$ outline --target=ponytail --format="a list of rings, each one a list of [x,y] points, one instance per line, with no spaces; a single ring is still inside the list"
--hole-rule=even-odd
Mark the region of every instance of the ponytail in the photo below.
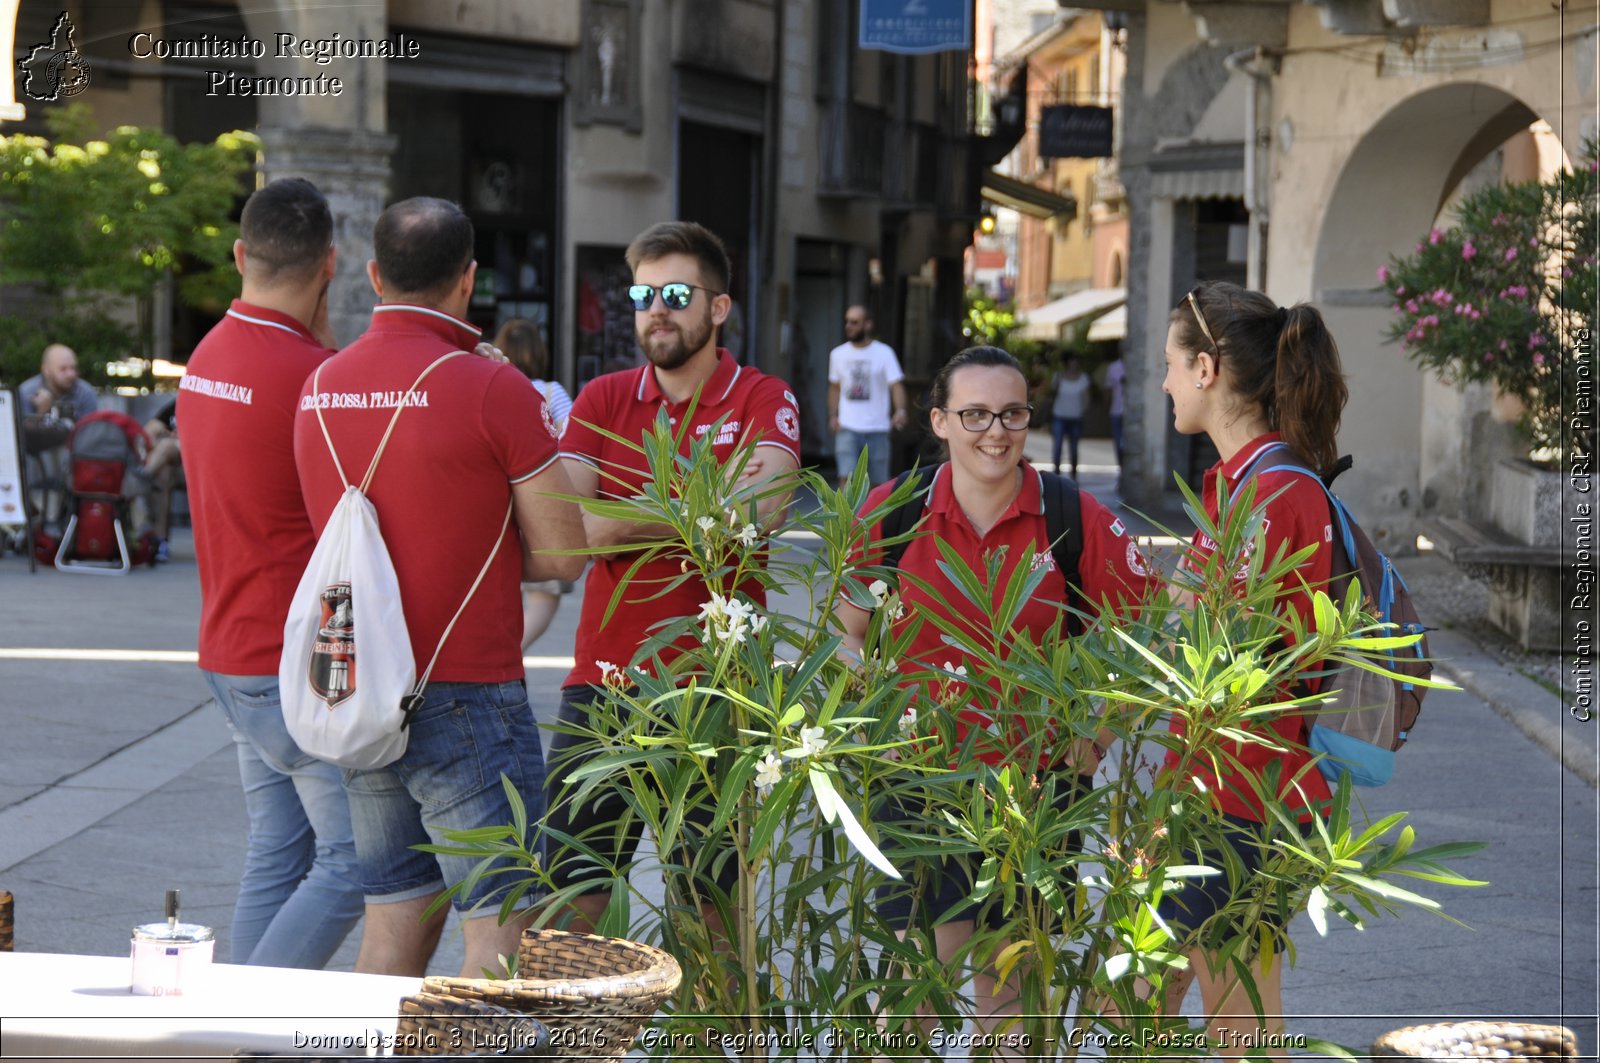
[[[1199,353],[1212,352],[1235,400],[1258,409],[1270,428],[1281,433],[1288,444],[1320,474],[1331,473],[1338,459],[1336,436],[1348,394],[1336,345],[1318,309],[1304,302],[1285,309],[1263,294],[1225,282],[1203,282],[1171,312],[1170,322],[1177,327],[1176,340],[1192,359]]]
[[[1319,311],[1309,304],[1303,303],[1278,311],[1284,321],[1276,342],[1276,369],[1272,420],[1292,449],[1323,474],[1331,472],[1338,459],[1336,438],[1348,393],[1336,344]]]

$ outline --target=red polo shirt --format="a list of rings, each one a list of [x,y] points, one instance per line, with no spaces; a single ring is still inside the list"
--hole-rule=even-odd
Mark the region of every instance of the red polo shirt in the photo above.
[[[625,553],[616,558],[596,559],[588,573],[574,651],[575,666],[563,685],[598,684],[602,679],[599,660],[625,667],[656,625],[666,620],[697,615],[708,594],[704,584],[692,580],[662,594],[663,587],[682,575],[680,558],[656,556],[633,574],[603,632],[601,623],[622,579],[637,560],[637,554]],[[654,423],[658,411],[665,408],[675,428],[687,413],[692,401],[672,402],[659,388],[652,365],[601,376],[585,386],[576,399],[560,444],[563,455],[584,461],[599,470],[599,496],[624,498],[638,495],[647,475],[642,455],[596,430],[602,428],[636,443]],[[724,463],[740,445],[755,439],[757,447],[776,447],[799,459],[799,423],[796,399],[783,381],[736,362],[728,351],[719,349],[718,366],[700,390],[692,426],[684,441],[703,436],[719,419],[726,418],[713,444],[713,454]],[[766,595],[758,583],[742,588],[752,600],[764,604]]]
[[[1311,590],[1325,589],[1331,577],[1333,523],[1325,492],[1307,476],[1288,472],[1266,472],[1256,475],[1256,504],[1277,493],[1265,508],[1265,557],[1272,558],[1282,549],[1288,554],[1314,543],[1317,549],[1298,570],[1295,581],[1283,583],[1279,603],[1308,621],[1312,616]],[[1208,764],[1192,764],[1190,775],[1202,782],[1223,812],[1260,822],[1264,814],[1259,801],[1235,791],[1251,789],[1241,781],[1240,771],[1260,778],[1269,763],[1281,763],[1280,777],[1288,781],[1305,768],[1311,757],[1304,749],[1308,732],[1301,713],[1285,713],[1273,717],[1265,725],[1287,742],[1302,748],[1282,753],[1251,743],[1226,743],[1224,749],[1239,761],[1239,772],[1225,768],[1220,779]],[[1226,482],[1230,499],[1240,490],[1242,474],[1253,465],[1259,470],[1271,467],[1287,455],[1262,454],[1269,448],[1283,443],[1279,433],[1269,433],[1252,440],[1227,461],[1215,464],[1204,476],[1202,500],[1208,515],[1215,521],[1218,511],[1219,476]],[[1328,800],[1332,794],[1320,770],[1313,769],[1302,774],[1299,783],[1313,803]],[[1195,533],[1190,552],[1203,561],[1217,545],[1201,532]],[[1292,788],[1285,791],[1285,800],[1294,808],[1305,804]],[[1167,766],[1174,767],[1179,763],[1178,751],[1168,751]],[[1173,718],[1174,733],[1184,733],[1184,721]]]
[[[1123,524],[1090,493],[1079,490],[1084,541],[1079,563],[1080,592],[1071,594],[1051,551],[1044,510],[1040,472],[1024,461],[1021,492],[988,532],[980,536],[962,511],[952,490],[949,464],[937,466],[925,506],[925,519],[918,534],[907,543],[898,567],[930,585],[925,589],[912,579],[901,583],[903,617],[895,623],[898,630],[931,613],[953,623],[975,642],[992,644],[1003,657],[1014,640],[1025,640],[1038,644],[1064,621],[1063,604],[1092,613],[1108,608],[1127,614],[1152,594],[1160,584]],[[940,565],[940,541],[957,551],[978,574],[985,571],[989,554],[1005,549],[1000,578],[990,590],[995,605],[1004,596],[1029,545],[1034,548],[1034,566],[1047,570],[1036,592],[1022,607],[1014,627],[1004,632],[993,632]],[[944,633],[932,622],[922,618],[905,652],[922,667],[970,666],[970,656],[947,642]],[[969,726],[992,728],[992,719],[980,706],[963,709],[957,718],[957,738],[963,738]],[[986,763],[999,764],[1010,758],[1004,733],[996,734],[996,746],[976,752]],[[895,487],[892,482],[875,487],[864,502],[862,513],[880,506]],[[881,522],[869,530],[869,544],[882,539]],[[1016,733],[1008,743],[1014,750],[1026,737]],[[843,609],[856,607],[841,599]]]
[[[535,476],[557,458],[557,444],[538,393],[515,368],[471,354],[480,330],[438,310],[401,303],[375,307],[371,326],[363,336],[326,363],[316,387],[307,379],[294,426],[295,455],[307,509],[319,533],[344,490],[312,403],[318,403],[345,474],[358,486],[400,400],[406,403],[367,493],[378,513],[384,539],[395,568],[419,676],[498,538],[498,546],[487,574],[444,645],[431,680],[486,683],[521,679],[521,543],[515,520],[500,534],[513,484]],[[408,391],[428,364],[453,349],[470,352],[439,365],[414,391]]]
[[[316,540],[301,494],[293,450],[294,413],[305,380],[330,354],[300,322],[282,313],[234,300],[224,318],[196,346],[182,379],[176,407],[202,593],[199,645],[199,667],[217,673],[254,676],[277,674],[288,604]]]

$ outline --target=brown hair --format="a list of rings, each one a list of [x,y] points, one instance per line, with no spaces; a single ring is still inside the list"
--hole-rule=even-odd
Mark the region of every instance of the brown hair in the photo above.
[[[975,346],[964,349],[953,356],[938,370],[930,386],[928,401],[930,409],[945,407],[948,402],[950,381],[955,372],[965,367],[1009,367],[1021,374],[1022,370],[1015,357],[1001,348],[990,346]]]
[[[510,363],[531,380],[547,378],[549,370],[549,353],[537,326],[524,319],[513,318],[506,321],[498,331],[494,343],[507,357]]]
[[[653,261],[674,254],[683,254],[697,259],[701,283],[718,294],[727,294],[731,269],[730,261],[723,243],[713,232],[698,223],[685,221],[660,222],[638,235],[626,250],[625,258],[630,270],[636,271],[641,262]]]
[[[1244,404],[1260,409],[1270,427],[1280,432],[1291,448],[1321,474],[1331,472],[1338,459],[1336,436],[1348,394],[1337,347],[1318,309],[1304,302],[1283,309],[1266,295],[1225,282],[1206,282],[1181,301],[1170,314],[1170,323],[1177,326],[1176,339],[1191,363],[1200,352],[1212,354],[1233,395]],[[1205,327],[1195,315],[1195,303]],[[1205,335],[1208,328],[1215,345]]]

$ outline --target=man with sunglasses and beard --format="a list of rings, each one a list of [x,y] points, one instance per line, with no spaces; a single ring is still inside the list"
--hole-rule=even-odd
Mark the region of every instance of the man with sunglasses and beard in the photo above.
[[[731,310],[729,259],[719,237],[697,223],[660,222],[637,237],[625,252],[635,282],[629,289],[638,340],[649,364],[601,376],[587,385],[576,398],[561,444],[569,478],[580,497],[623,498],[638,496],[647,477],[644,457],[635,447],[665,409],[684,450],[714,429],[713,455],[724,464],[751,441],[755,447],[740,476],[741,497],[757,497],[757,517],[772,520],[788,502],[786,491],[763,493],[792,476],[799,464],[799,417],[795,397],[783,381],[740,364],[716,339]],[[601,551],[587,577],[574,654],[575,666],[563,685],[559,720],[570,728],[588,726],[588,707],[612,667],[626,668],[662,622],[698,613],[709,592],[700,580],[682,580],[682,558],[663,553],[634,569],[642,544],[661,539],[668,531],[660,525],[615,519],[585,511],[583,519],[589,548]],[[588,744],[580,735],[557,733],[550,744],[548,787],[549,827],[580,839],[619,866],[630,862],[639,838],[638,824],[620,840],[611,827],[627,809],[620,797],[572,808],[562,797],[565,779],[584,761]],[[608,901],[610,881],[602,869],[572,855],[552,853],[549,863],[558,888],[593,877],[595,888],[574,898],[574,930],[596,927]],[[765,604],[760,585],[740,588],[755,603]]]

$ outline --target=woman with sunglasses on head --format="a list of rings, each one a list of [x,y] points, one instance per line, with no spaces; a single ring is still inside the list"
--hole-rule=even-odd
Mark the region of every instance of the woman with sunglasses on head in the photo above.
[[[1027,381],[1014,357],[999,348],[980,346],[958,352],[936,375],[929,394],[931,428],[948,449],[949,460],[921,474],[927,490],[920,534],[907,543],[899,560],[901,604],[894,625],[918,624],[899,671],[909,674],[935,669],[950,673],[974,663],[927,618],[934,613],[965,629],[978,644],[1006,645],[1016,640],[1042,641],[1076,629],[1072,609],[1092,616],[1107,607],[1131,612],[1155,587],[1141,552],[1120,521],[1088,492],[1078,491],[1083,547],[1077,564],[1082,587],[1069,587],[1055,560],[1045,514],[1043,476],[1023,455],[1031,416]],[[927,869],[922,895],[887,890],[879,899],[879,912],[902,931],[913,922],[932,927],[939,959],[949,963],[971,939],[979,917],[991,928],[1004,922],[996,903],[941,924],[940,916],[970,899],[977,865],[952,858]],[[991,765],[1020,762],[1028,771],[1068,776],[1055,790],[1062,804],[1073,800],[1077,775],[1092,775],[1105,750],[1087,739],[1066,745],[1036,734],[988,733],[997,705],[980,690],[957,712],[957,741],[966,741],[968,730],[978,731],[977,757]],[[1019,569],[1027,547],[1047,573],[1009,631],[990,631],[941,565],[940,544],[959,552],[968,567],[983,576],[990,556],[1003,550],[998,582],[989,589],[997,603],[1013,580],[1026,577]],[[975,975],[977,1017],[983,1029],[1017,1009],[1017,986],[998,987],[990,971]],[[837,611],[848,651],[861,652],[871,615],[841,598]],[[864,502],[863,514],[881,506],[896,485],[892,482],[875,487]],[[873,544],[885,538],[882,521],[870,529],[863,560],[874,560]],[[901,809],[901,814],[916,819],[921,809]]]
[[[1162,389],[1172,397],[1176,429],[1183,434],[1207,434],[1221,458],[1205,475],[1202,498],[1208,518],[1218,518],[1220,492],[1232,497],[1253,477],[1256,503],[1265,502],[1265,558],[1315,547],[1280,595],[1280,605],[1310,619],[1310,590],[1327,587],[1332,565],[1332,516],[1322,486],[1300,473],[1265,470],[1291,459],[1326,476],[1337,464],[1336,435],[1347,392],[1337,349],[1320,313],[1307,303],[1284,309],[1263,294],[1216,281],[1200,285],[1172,310],[1165,348],[1166,374]],[[1281,797],[1307,823],[1331,793],[1306,748],[1307,721],[1299,712],[1271,716],[1266,737],[1279,749],[1256,743],[1229,743],[1220,774],[1209,763],[1190,761],[1185,767],[1194,789],[1210,795],[1226,836],[1247,872],[1256,871],[1266,831],[1259,791],[1275,764]],[[1255,1010],[1242,983],[1204,947],[1192,953],[1187,971],[1175,972],[1165,1000],[1169,1013],[1176,1014],[1192,981],[1199,980],[1205,1011],[1225,1059],[1243,1055],[1236,1035],[1256,1029]],[[1161,914],[1172,925],[1197,928],[1229,901],[1227,874],[1192,881],[1162,899]],[[1281,1031],[1281,962],[1264,971],[1259,958],[1250,965],[1270,1035]],[[1191,545],[1190,564],[1211,554],[1216,544],[1199,532]],[[1166,761],[1170,770],[1181,765],[1179,751],[1171,750]],[[1197,861],[1218,867],[1215,856]],[[1273,1045],[1257,1033],[1253,1043]],[[1182,733],[1182,721],[1174,719],[1174,731]]]

